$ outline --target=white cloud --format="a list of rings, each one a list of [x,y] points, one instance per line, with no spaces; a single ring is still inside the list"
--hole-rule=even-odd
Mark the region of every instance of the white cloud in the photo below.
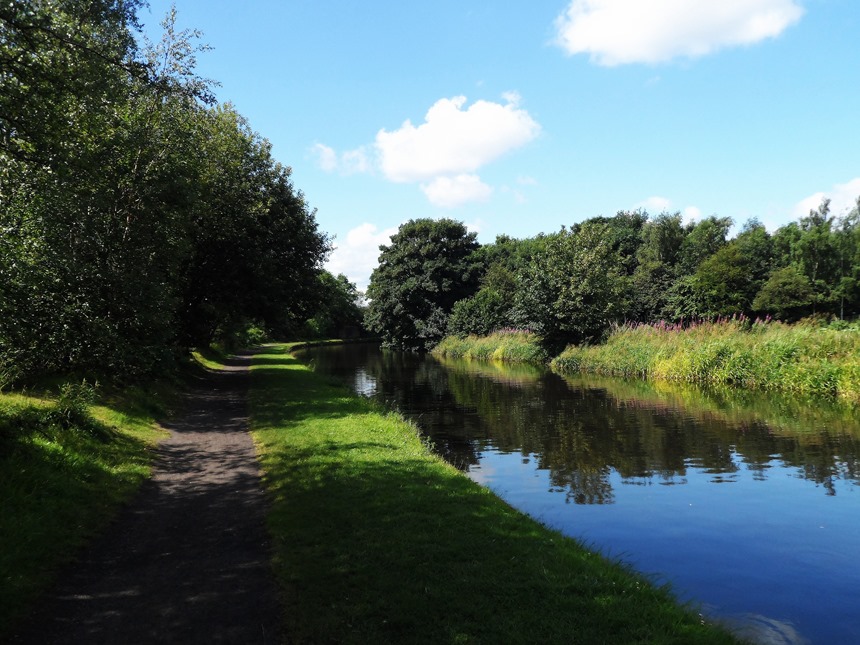
[[[492,192],[492,188],[481,181],[477,175],[461,174],[454,177],[437,177],[428,184],[422,184],[421,189],[429,201],[433,204],[440,207],[449,208],[462,205],[466,203],[488,200]]]
[[[333,148],[321,143],[315,143],[311,148],[311,153],[316,159],[318,165],[324,172],[339,172],[343,174],[351,174],[369,172],[373,168],[365,147],[360,147],[354,150],[344,152],[339,155]]]
[[[338,165],[338,161],[337,154],[334,149],[321,143],[315,143],[311,148],[311,152],[315,157],[320,168],[326,172],[332,172],[336,170]]]
[[[673,203],[671,199],[660,196],[652,196],[634,205],[633,209],[644,209],[652,215],[656,215],[665,212],[681,212],[684,223],[689,223],[699,221],[702,216],[702,212],[699,207],[692,205],[686,207],[680,211],[673,207]]]
[[[702,215],[701,209],[695,206],[689,206],[684,209],[683,214],[683,218],[686,223],[688,223],[700,220]]]
[[[535,186],[539,183],[535,178],[528,176],[522,175],[518,177],[516,181],[518,185],[525,186]]]
[[[362,173],[371,171],[371,164],[364,147],[345,152],[341,156],[341,162],[340,164],[342,171],[346,174]]]
[[[643,208],[650,212],[660,213],[668,210],[672,203],[668,198],[657,196],[652,196],[638,203],[633,208]]]
[[[676,58],[696,58],[726,47],[748,45],[777,36],[800,19],[805,11],[796,0],[572,0],[566,10],[556,19],[557,43],[569,54],[589,54],[592,61],[602,66],[613,66],[630,63],[661,63]]]
[[[397,232],[398,228],[390,228],[379,231],[375,225],[368,223],[363,223],[348,232],[343,243],[336,242],[335,249],[326,265],[326,269],[335,275],[342,273],[362,291],[366,291],[369,281],[370,275],[378,263],[379,253],[379,245],[390,245],[390,238]]]
[[[794,208],[794,217],[804,217],[808,215],[810,210],[818,209],[824,197],[830,198],[830,214],[837,216],[842,216],[855,207],[857,203],[857,199],[860,194],[860,176],[842,184],[836,184],[828,191],[817,192],[799,201]]]
[[[466,96],[439,99],[427,112],[423,123],[416,127],[408,120],[398,129],[390,132],[382,129],[377,134],[375,143],[382,171],[386,178],[395,182],[414,182],[432,180],[442,176],[451,176],[474,172],[486,164],[534,139],[540,133],[540,126],[525,110],[518,107],[520,97],[515,93],[506,93],[506,105],[480,100],[465,108]]]

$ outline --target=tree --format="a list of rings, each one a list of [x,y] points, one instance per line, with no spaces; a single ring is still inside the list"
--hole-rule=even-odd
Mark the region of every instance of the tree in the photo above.
[[[478,287],[479,266],[473,254],[479,247],[475,233],[469,233],[463,223],[448,219],[417,219],[403,224],[392,238],[390,245],[380,247],[379,265],[372,273],[367,295],[370,302],[365,320],[369,329],[380,334],[385,345],[410,349],[429,349],[445,335],[449,315],[456,302],[472,295]]]
[[[198,153],[203,166],[198,185],[200,193],[192,212],[189,235],[190,247],[184,273],[182,298],[183,342],[191,346],[208,344],[221,332],[227,333],[251,319],[277,333],[297,333],[312,314],[311,308],[318,298],[318,275],[330,247],[328,238],[317,230],[314,211],[309,209],[302,193],[295,190],[290,179],[290,171],[272,159],[270,143],[251,130],[246,120],[227,104],[208,111],[200,122],[201,136]]]
[[[835,233],[836,237],[836,245],[839,257],[839,280],[835,293],[839,300],[839,309],[838,314],[841,319],[860,313],[860,197],[858,197],[854,208],[840,219],[838,228]]]
[[[728,217],[719,218],[712,215],[691,226],[679,249],[678,271],[680,275],[691,275],[695,273],[700,264],[713,255],[726,244],[726,236],[733,223],[732,219]]]
[[[791,265],[774,270],[757,295],[752,304],[753,309],[759,312],[772,314],[783,320],[789,320],[796,319],[810,312],[813,304],[814,293],[809,280],[795,265]]]
[[[743,253],[741,244],[734,240],[700,263],[693,277],[692,284],[693,288],[692,299],[700,306],[695,317],[708,317],[729,316],[750,311],[757,288],[753,279],[752,258]]]
[[[346,276],[342,274],[335,276],[327,271],[322,271],[318,278],[318,296],[315,308],[315,314],[307,323],[307,334],[315,338],[352,338],[361,335],[363,316],[363,311],[360,303],[361,295],[354,283],[350,282]]]
[[[623,316],[623,307],[627,294],[628,284],[622,273],[617,251],[613,247],[613,240],[608,224],[596,222],[583,222],[575,232],[564,229],[559,233],[548,237],[545,250],[537,255],[520,277],[520,287],[516,304],[517,316],[520,324],[542,334],[551,342],[580,342],[598,340],[611,323]]]
[[[636,253],[637,265],[632,277],[633,294],[630,314],[634,319],[642,321],[653,321],[665,316],[668,304],[668,296],[677,276],[676,266],[686,233],[679,213],[672,214],[662,213],[652,221],[645,223],[641,230],[642,242]]]
[[[519,288],[518,275],[545,245],[544,236],[520,240],[504,236],[498,236],[494,244],[485,245],[476,250],[473,256],[480,266],[484,267],[480,282],[481,287],[473,296],[459,301],[453,307],[448,325],[447,333],[463,337],[470,334],[479,335],[486,335],[496,330],[515,325],[514,304]]]
[[[800,219],[801,236],[797,241],[795,247],[799,266],[808,279],[814,295],[813,302],[813,311],[828,310],[834,305],[836,299],[832,292],[836,284],[838,269],[838,255],[835,238],[832,232],[834,219],[830,214],[830,199],[824,198],[818,209],[809,210],[809,215]]]
[[[9,2],[0,7],[0,197],[0,382],[56,372],[85,371],[100,377],[128,380],[172,365],[176,356],[191,344],[204,343],[252,318],[278,330],[308,319],[318,274],[329,247],[301,193],[293,189],[288,170],[271,159],[270,148],[230,107],[210,109],[209,82],[194,75],[195,33],[174,29],[175,11],[167,17],[163,42],[138,52],[133,35],[139,2],[104,0]]]

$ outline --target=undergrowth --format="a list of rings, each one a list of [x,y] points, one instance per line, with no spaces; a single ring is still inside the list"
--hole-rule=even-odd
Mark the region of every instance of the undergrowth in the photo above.
[[[582,372],[680,382],[726,385],[765,391],[780,391],[799,395],[836,399],[860,404],[860,328],[853,326],[838,328],[809,325],[791,325],[775,322],[724,320],[685,327],[666,325],[625,325],[614,328],[604,344],[591,346],[570,346],[552,361],[552,367],[563,373]]]

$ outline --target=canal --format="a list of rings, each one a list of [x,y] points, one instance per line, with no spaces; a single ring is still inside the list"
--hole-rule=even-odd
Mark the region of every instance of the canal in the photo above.
[[[413,421],[447,460],[521,510],[610,557],[620,559],[661,583],[669,583],[678,597],[696,604],[704,614],[724,622],[742,635],[758,643],[860,643],[860,422],[856,411],[819,402],[725,390],[714,391],[626,380],[578,376],[564,378],[543,368],[454,360],[382,350],[371,344],[313,347],[298,354],[319,372],[338,378],[359,394],[376,400]]]

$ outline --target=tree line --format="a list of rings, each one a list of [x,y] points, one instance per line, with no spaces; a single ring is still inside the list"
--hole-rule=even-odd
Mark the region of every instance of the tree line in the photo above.
[[[652,218],[645,210],[622,211],[611,217],[594,217],[554,233],[521,240],[499,235],[494,243],[481,246],[462,223],[451,220],[414,220],[402,225],[389,244],[381,247],[380,263],[371,276],[366,324],[390,346],[429,349],[446,335],[485,335],[503,328],[529,329],[551,344],[598,342],[614,322],[690,321],[739,315],[769,317],[791,322],[809,316],[847,320],[860,315],[860,197],[856,207],[839,218],[832,213],[827,199],[808,214],[770,234],[758,220],[750,219],[733,239],[728,237],[733,221],[726,217],[711,216],[686,225],[679,213],[662,213]]]
[[[271,147],[230,104],[216,104],[212,91],[214,83],[195,74],[195,56],[203,50],[196,31],[175,29],[175,11],[164,20],[162,41],[153,44],[142,37],[137,15],[143,0],[14,0],[0,5],[0,383],[59,373],[92,373],[120,380],[145,376],[169,366],[189,348],[231,337],[253,325],[280,336],[296,336],[321,307],[349,287],[321,270],[331,246],[330,238],[318,229],[314,211],[292,183],[290,170],[273,159]],[[316,325],[338,325],[330,316]]]

